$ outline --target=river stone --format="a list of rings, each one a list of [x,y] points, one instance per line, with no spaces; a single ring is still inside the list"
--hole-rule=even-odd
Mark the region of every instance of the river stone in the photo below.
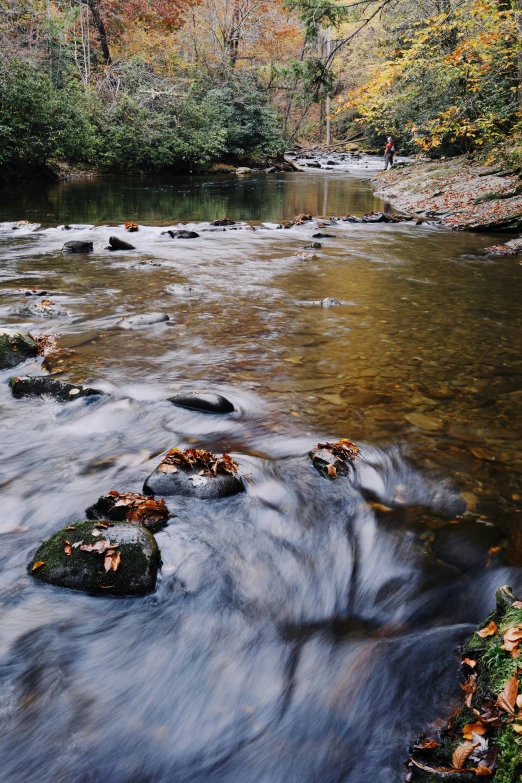
[[[325,233],[319,232],[312,235],[312,238],[316,239],[325,238],[336,238],[336,235]]]
[[[129,243],[114,236],[109,237],[109,245],[108,249],[112,251],[121,250],[134,250],[136,247]]]
[[[45,376],[21,376],[9,378],[9,383],[12,393],[15,398],[49,396],[60,402],[68,402],[83,397],[88,397],[98,395],[106,395],[103,391],[92,388],[76,385]]]
[[[2,329],[0,332],[0,370],[11,368],[24,361],[28,358],[36,356],[38,352],[38,347],[35,341],[27,333],[23,333],[13,329]]]
[[[189,393],[179,393],[167,398],[169,402],[181,407],[206,413],[224,414],[233,412],[235,409],[231,402],[222,395],[210,392],[193,392]]]
[[[238,167],[236,170],[236,174],[242,175],[243,174],[248,174],[252,172],[254,170],[248,167]]]
[[[131,329],[163,322],[169,321],[170,319],[168,315],[164,313],[159,313],[153,312],[151,313],[147,313],[126,317],[119,325],[121,329]]]
[[[157,573],[160,563],[160,553],[155,540],[151,533],[143,527],[124,522],[112,524],[99,535],[93,537],[92,533],[96,528],[96,522],[86,521],[73,524],[74,530],[59,530],[42,544],[35,554],[28,566],[28,572],[37,579],[58,586],[103,595],[129,596],[150,593],[155,589]],[[73,548],[70,556],[65,553],[63,539],[72,545],[78,542],[91,545],[104,539],[119,545],[116,551],[121,553],[121,562],[116,571],[105,571],[103,554],[83,551],[79,547]],[[39,562],[44,563],[33,571],[34,565]]]
[[[20,315],[36,316],[42,318],[57,318],[70,315],[61,305],[57,305],[53,303],[49,304],[45,304],[36,302],[27,302],[16,309],[15,312]]]
[[[167,293],[177,295],[175,294],[193,293],[195,289],[188,284],[175,283],[170,285],[166,286],[165,291]]]
[[[336,458],[329,449],[318,449],[316,448],[309,452],[309,456],[315,469],[324,477],[329,479],[328,470],[328,466],[335,466],[338,477],[349,475],[350,469],[349,463],[336,459]]]
[[[87,241],[70,241],[65,243],[62,249],[62,252],[75,253],[88,253],[93,251],[93,242]]]
[[[235,225],[235,221],[232,220],[227,217],[225,218],[216,220],[211,223],[212,226],[228,226]]]
[[[328,297],[323,299],[322,300],[313,302],[313,304],[319,305],[325,308],[328,308],[336,306],[340,306],[341,303],[339,301],[332,297]]]
[[[447,564],[454,566],[464,571],[484,563],[487,559],[489,549],[500,541],[502,533],[499,528],[472,521],[464,521],[454,524],[449,524],[437,530],[434,540],[431,545],[431,549],[438,558]]]
[[[177,473],[164,473],[158,468],[149,475],[144,484],[143,489],[144,494],[166,496],[178,495],[194,497],[201,499],[216,499],[223,498],[243,492],[245,488],[242,480],[239,476],[230,474],[220,474],[210,477],[200,475],[200,469],[183,468],[179,467]]]
[[[409,423],[425,431],[440,431],[445,427],[441,420],[419,412],[414,412],[409,414],[404,415],[404,419]]]
[[[169,234],[172,238],[187,239],[197,238],[200,236],[197,232],[188,230],[169,230],[166,232],[162,232]]]
[[[100,497],[94,504],[87,508],[85,513],[88,520],[108,520],[127,523],[144,527],[153,532],[157,531],[166,526],[168,523],[169,516],[175,516],[170,514],[160,517],[158,512],[155,517],[151,511],[148,517],[145,513],[140,521],[136,521],[132,519],[127,519],[127,513],[133,508],[126,505],[117,505],[121,496],[115,496],[108,493]]]

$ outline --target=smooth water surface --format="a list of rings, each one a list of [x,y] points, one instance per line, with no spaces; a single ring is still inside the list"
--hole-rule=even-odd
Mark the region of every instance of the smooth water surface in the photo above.
[[[522,266],[514,259],[489,259],[482,250],[500,237],[451,232],[432,225],[332,223],[328,218],[382,209],[367,179],[380,162],[364,159],[350,170],[191,179],[101,179],[0,190],[0,311],[2,325],[62,334],[61,343],[75,353],[52,365],[57,377],[92,384],[111,393],[101,401],[12,400],[7,382],[13,371],[0,373],[1,451],[0,572],[0,779],[9,783],[181,783],[205,781],[260,783],[401,782],[408,743],[458,697],[458,645],[492,606],[497,585],[522,586],[517,535],[522,504],[522,330]],[[156,593],[141,599],[97,598],[36,583],[25,569],[39,543],[55,530],[83,517],[85,508],[110,489],[138,491],[167,448],[194,445],[234,454],[248,487],[245,494],[216,502],[168,498],[175,517],[157,537],[164,560]],[[306,453],[320,441],[347,437],[361,444],[362,453],[351,479],[325,480],[314,470]],[[222,418],[175,408],[165,399],[178,390],[217,390],[234,402],[236,412]],[[39,288],[68,314],[45,320],[26,310],[36,300],[18,292],[19,288]],[[123,316],[149,311],[168,312],[171,321],[135,331],[118,328]],[[94,252],[87,256],[61,254],[64,241],[93,240]],[[287,229],[278,226],[302,211],[327,219]],[[201,235],[198,239],[176,240],[160,232],[184,224]],[[113,253],[105,249],[112,234],[131,241],[137,250]],[[317,231],[334,234],[318,250],[304,249]],[[209,221],[226,216],[240,222],[227,230],[212,230]],[[41,374],[40,362],[26,362],[16,373]],[[461,492],[469,508],[462,520],[454,518]],[[137,220],[140,232],[127,235],[121,223]],[[334,296],[342,305],[324,309],[317,302]],[[31,221],[13,231],[9,220]]]

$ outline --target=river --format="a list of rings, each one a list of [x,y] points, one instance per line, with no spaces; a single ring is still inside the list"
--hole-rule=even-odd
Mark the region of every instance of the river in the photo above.
[[[57,377],[102,388],[111,395],[96,404],[12,398],[7,383],[12,370],[0,373],[1,440],[0,585],[0,780],[4,783],[332,783],[401,782],[409,743],[458,698],[458,646],[493,606],[495,587],[507,583],[520,590],[522,555],[515,545],[522,504],[522,268],[516,259],[488,258],[482,251],[499,236],[452,232],[427,223],[306,225],[276,228],[302,211],[326,218],[383,209],[368,180],[381,161],[365,158],[324,171],[189,178],[99,178],[58,184],[10,187],[0,191],[0,312],[3,325],[62,334],[61,343],[75,352],[54,366]],[[157,538],[164,560],[155,594],[137,599],[94,597],[45,585],[29,577],[25,568],[41,541],[55,530],[83,518],[85,508],[110,489],[138,491],[166,449],[192,445],[233,453],[247,482],[247,493],[218,501],[168,498],[175,516]],[[346,436],[361,445],[361,457],[351,479],[326,480],[313,469],[306,453],[318,443]],[[177,390],[217,390],[233,402],[237,412],[220,418],[177,408],[165,400]],[[43,289],[68,314],[45,320],[28,314],[19,287]],[[121,317],[146,311],[168,312],[171,321],[132,332],[118,328]],[[91,239],[95,251],[87,257],[62,254],[61,246],[70,239]],[[132,241],[137,250],[115,253],[105,250],[110,234]],[[180,227],[198,231],[198,239],[172,239],[161,231]],[[317,231],[334,234],[306,256],[299,255]],[[468,509],[463,519],[455,519],[456,493],[463,493]],[[209,222],[227,216],[238,224],[211,232]],[[126,236],[123,221],[139,222],[139,232]],[[341,306],[325,308],[313,303],[334,296]],[[28,361],[22,372],[41,373],[40,362]],[[14,231],[8,221],[29,220]]]

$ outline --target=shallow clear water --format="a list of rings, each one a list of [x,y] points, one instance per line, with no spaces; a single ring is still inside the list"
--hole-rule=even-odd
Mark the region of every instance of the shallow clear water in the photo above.
[[[287,229],[275,227],[302,211],[327,218],[382,208],[367,179],[380,162],[365,158],[356,168],[291,174],[181,179],[97,179],[0,191],[0,220],[41,224],[0,229],[0,315],[2,324],[59,334],[75,354],[53,366],[57,376],[109,390],[111,397],[95,404],[12,399],[6,382],[13,371],[0,374],[1,441],[0,584],[0,778],[13,783],[244,781],[400,781],[409,741],[457,697],[458,645],[492,605],[495,586],[521,587],[517,542],[522,496],[521,266],[513,259],[489,259],[482,251],[499,237],[450,232],[431,225],[308,224]],[[168,498],[176,517],[157,537],[164,561],[156,593],[142,599],[95,598],[33,582],[24,568],[40,542],[54,530],[84,516],[84,509],[109,489],[138,491],[165,449],[192,444],[234,454],[248,485],[245,495],[215,502]],[[315,472],[306,454],[318,441],[341,437],[358,441],[363,451],[356,470],[349,480],[328,481]],[[233,401],[237,412],[223,418],[180,410],[164,400],[178,389],[218,390]],[[43,289],[68,315],[41,320],[23,310],[31,300],[16,291],[22,287]],[[118,328],[122,316],[149,311],[168,312],[170,322],[132,331]],[[92,239],[96,251],[87,257],[61,254],[64,241]],[[317,231],[334,233],[311,258],[297,256]],[[201,237],[176,241],[160,232],[183,221]],[[104,249],[111,234],[132,241],[135,251],[112,253]],[[454,498],[462,491],[469,507],[464,521],[455,523]],[[241,223],[225,231],[208,231],[209,221],[226,216]],[[331,295],[343,304],[327,309],[313,303]],[[126,236],[123,220],[138,221],[140,232]],[[15,372],[40,373],[39,362],[28,362]]]

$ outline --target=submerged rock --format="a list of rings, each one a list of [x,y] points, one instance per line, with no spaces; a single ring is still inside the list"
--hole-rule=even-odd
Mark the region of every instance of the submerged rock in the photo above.
[[[93,251],[93,242],[89,241],[81,241],[70,241],[65,243],[62,249],[62,252],[73,253],[89,253]]]
[[[177,449],[172,449],[167,453],[158,467],[146,480],[143,487],[143,492],[148,495],[162,495],[169,496],[174,495],[191,496],[201,499],[215,499],[227,497],[243,492],[245,488],[242,480],[237,473],[239,467],[230,456],[224,453],[220,459],[207,450],[189,448],[183,452]]]
[[[113,251],[120,250],[134,250],[136,247],[129,243],[114,236],[109,237],[109,245],[106,249]]]
[[[103,595],[140,595],[151,592],[155,589],[157,573],[160,563],[160,553],[153,535],[143,527],[124,522],[113,524],[108,527],[97,526],[95,521],[80,522],[58,531],[40,546],[28,567],[28,572],[37,579],[58,586]]]
[[[96,503],[86,509],[86,515],[88,519],[124,521],[134,524],[139,524],[154,532],[167,524],[170,513],[163,499],[156,499],[135,493],[127,492],[122,493],[112,490],[106,494],[101,496]]]
[[[195,289],[188,284],[175,283],[177,284],[170,284],[165,288],[165,292],[171,294],[176,294],[193,293]]]
[[[168,398],[168,401],[178,406],[205,413],[225,414],[233,412],[235,409],[232,403],[226,398],[220,394],[209,392],[196,392],[186,393],[178,393]]]
[[[325,233],[319,232],[312,235],[312,238],[316,239],[325,238],[336,238],[336,235]]]
[[[165,233],[169,235],[173,238],[186,239],[197,238],[200,236],[197,232],[188,230],[170,230],[161,233]]]
[[[321,307],[328,308],[336,306],[340,306],[341,304],[337,299],[330,297],[329,297],[322,299],[323,300],[313,302],[313,304],[320,305]]]
[[[38,345],[29,334],[20,332],[14,329],[2,329],[0,332],[0,370],[11,368],[24,361],[28,358],[36,356],[38,352]]]
[[[456,567],[463,571],[485,563],[488,557],[488,550],[500,541],[502,534],[500,529],[492,525],[486,525],[478,522],[466,520],[455,524],[449,524],[437,530],[430,548],[439,559],[448,564]]]
[[[12,393],[15,398],[49,396],[60,402],[68,402],[83,397],[100,396],[105,394],[105,392],[93,388],[76,385],[45,376],[22,376],[10,378],[9,383]]]
[[[169,315],[162,313],[147,313],[126,317],[119,325],[121,329],[130,329],[137,328],[163,322],[169,321],[170,319]]]

